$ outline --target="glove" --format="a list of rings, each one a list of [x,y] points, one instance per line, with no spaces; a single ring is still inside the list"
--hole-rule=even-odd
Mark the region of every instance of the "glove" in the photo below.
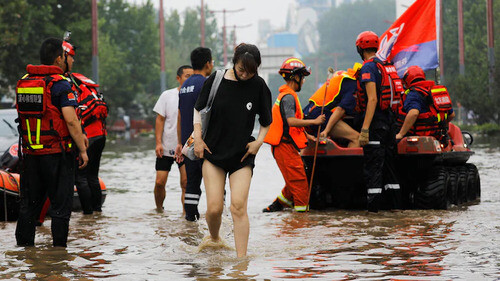
[[[361,146],[364,146],[368,144],[369,142],[369,130],[367,129],[361,129],[361,131],[359,137],[359,142]]]

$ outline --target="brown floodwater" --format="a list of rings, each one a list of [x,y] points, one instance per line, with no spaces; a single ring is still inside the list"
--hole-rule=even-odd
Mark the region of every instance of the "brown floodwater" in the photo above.
[[[248,204],[250,224],[249,256],[244,259],[237,259],[233,248],[232,221],[226,209],[223,216],[222,235],[227,247],[199,249],[199,245],[208,232],[203,214],[206,209],[206,199],[202,197],[199,208],[203,218],[198,222],[186,222],[181,215],[179,173],[174,165],[167,184],[167,194],[164,213],[156,213],[153,195],[154,173],[154,143],[152,139],[139,139],[131,143],[108,142],[103,156],[101,174],[108,188],[108,195],[101,214],[85,216],[80,213],[73,213],[70,224],[69,242],[66,249],[51,247],[50,218],[37,230],[36,247],[29,248],[17,247],[14,239],[15,222],[0,222],[0,279],[5,280],[282,280],[290,279],[311,280],[500,280],[500,147],[498,139],[485,140],[474,146],[476,153],[469,161],[478,165],[482,187],[482,202],[445,211],[424,210],[384,211],[374,214],[363,211],[312,211],[306,214],[300,214],[289,211],[267,214],[260,211],[275,199],[284,182],[267,145],[263,146],[257,158]]]

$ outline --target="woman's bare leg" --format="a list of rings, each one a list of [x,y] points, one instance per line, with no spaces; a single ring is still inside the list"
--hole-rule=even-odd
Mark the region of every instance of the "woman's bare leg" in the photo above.
[[[250,167],[247,166],[233,173],[229,178],[231,193],[231,204],[230,208],[233,220],[235,245],[237,254],[237,257],[242,257],[246,256],[249,236],[249,221],[247,211],[247,205],[250,183],[252,175],[252,171]]]
[[[202,167],[203,179],[206,191],[207,205],[206,219],[209,230],[211,237],[213,241],[219,240],[219,232],[221,224],[221,218],[223,210],[224,200],[225,172],[220,168],[205,160]]]

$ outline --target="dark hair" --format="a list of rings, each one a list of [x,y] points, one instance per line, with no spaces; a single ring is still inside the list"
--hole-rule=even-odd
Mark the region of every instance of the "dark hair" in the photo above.
[[[190,56],[192,67],[195,70],[202,70],[205,65],[207,62],[211,62],[212,60],[211,50],[208,48],[202,47],[198,47],[192,51]]]
[[[232,62],[235,66],[239,62],[241,62],[243,67],[246,72],[253,74],[257,73],[257,70],[261,63],[261,58],[259,49],[255,45],[242,43],[235,48]]]
[[[177,76],[180,77],[183,75],[184,71],[184,69],[191,69],[193,68],[189,65],[184,65],[180,67],[179,67],[177,71]]]
[[[51,37],[44,40],[40,48],[40,60],[41,64],[46,65],[52,65],[58,56],[62,56],[63,54],[63,50],[62,45],[63,41],[60,39]]]

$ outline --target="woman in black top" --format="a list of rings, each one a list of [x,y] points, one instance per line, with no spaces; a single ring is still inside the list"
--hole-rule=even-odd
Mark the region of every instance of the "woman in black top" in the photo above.
[[[205,158],[202,168],[207,200],[207,207],[206,218],[212,241],[218,241],[224,202],[224,190],[226,174],[229,174],[229,180],[231,191],[231,204],[230,208],[233,220],[236,251],[238,257],[246,256],[249,232],[249,222],[247,212],[247,201],[255,157],[262,143],[272,121],[271,108],[271,92],[262,78],[257,75],[257,69],[261,63],[260,52],[256,46],[249,44],[241,44],[235,48],[233,59],[234,68],[226,70],[212,105],[211,114],[205,138],[202,139],[199,111],[206,106],[210,90],[216,74],[211,75],[206,81],[195,106],[194,125],[195,154],[201,158]],[[260,128],[257,140],[251,136],[254,127],[255,117],[258,113]]]

